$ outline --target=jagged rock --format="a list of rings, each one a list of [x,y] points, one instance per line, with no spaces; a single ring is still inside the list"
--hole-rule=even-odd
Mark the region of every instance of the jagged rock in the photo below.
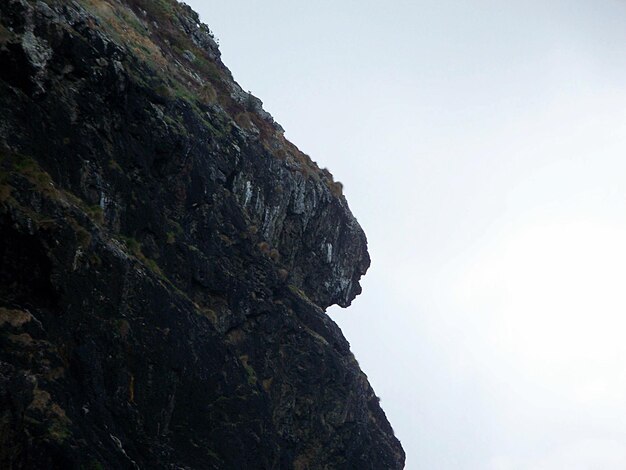
[[[6,0],[0,3],[0,468],[23,469],[181,468],[190,469],[402,469],[405,455],[345,339],[323,309],[332,304],[348,306],[360,290],[359,280],[370,264],[365,237],[333,178],[290,143],[258,99],[240,89],[223,63],[212,34],[189,7],[169,0]]]

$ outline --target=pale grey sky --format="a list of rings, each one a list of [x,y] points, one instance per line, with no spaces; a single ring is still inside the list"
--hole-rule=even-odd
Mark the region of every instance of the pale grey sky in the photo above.
[[[220,41],[224,60],[242,87],[258,96],[296,145],[343,182],[350,206],[368,235],[373,265],[363,282],[364,292],[348,310],[331,309],[375,389],[407,454],[407,470],[623,470],[626,466],[626,124],[626,1],[557,1],[308,1],[189,0]]]

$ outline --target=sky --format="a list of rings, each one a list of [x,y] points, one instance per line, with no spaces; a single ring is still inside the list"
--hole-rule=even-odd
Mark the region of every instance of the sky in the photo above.
[[[407,470],[623,470],[626,466],[626,88],[626,1],[616,1],[368,0],[319,1],[289,0],[188,0],[220,41],[223,59],[242,87],[262,99],[265,107],[284,128],[289,139],[342,182],[350,207],[368,236],[372,266],[362,282],[364,290],[349,309],[331,308],[328,313],[341,326],[407,454]]]

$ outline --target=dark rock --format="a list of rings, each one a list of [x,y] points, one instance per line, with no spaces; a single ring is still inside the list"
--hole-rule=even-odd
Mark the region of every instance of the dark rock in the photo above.
[[[370,265],[365,236],[332,178],[290,143],[257,98],[241,90],[221,61],[215,38],[189,7],[169,0],[50,0],[44,1],[4,0],[0,10],[0,469],[117,469],[130,468],[197,469],[394,469],[403,467],[404,453],[341,332],[323,310],[331,304],[347,306],[360,291],[359,279]]]

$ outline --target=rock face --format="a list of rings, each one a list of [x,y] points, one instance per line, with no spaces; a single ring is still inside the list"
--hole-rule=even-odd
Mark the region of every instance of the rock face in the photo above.
[[[0,469],[402,469],[405,455],[341,332],[323,310],[331,304],[347,306],[360,291],[359,280],[369,266],[365,235],[348,209],[339,184],[283,137],[282,129],[262,107],[261,101],[240,89],[224,65],[212,34],[189,7],[170,0],[2,0],[0,12]]]

